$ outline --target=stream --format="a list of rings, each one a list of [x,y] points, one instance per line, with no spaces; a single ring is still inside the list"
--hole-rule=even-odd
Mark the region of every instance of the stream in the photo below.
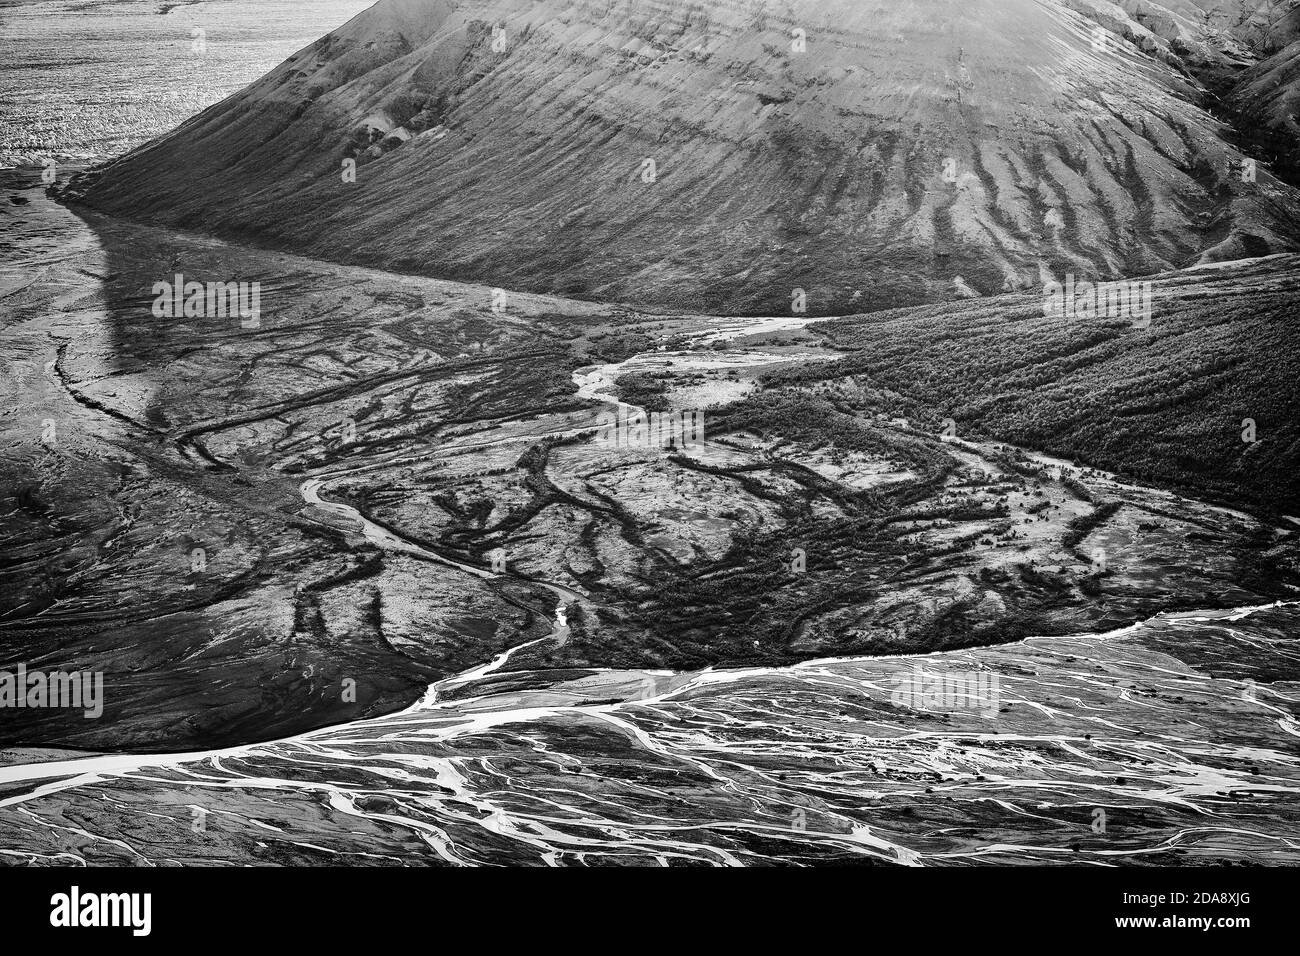
[[[567,640],[567,604],[587,598],[555,582],[520,579],[547,588],[557,599],[550,633],[440,681],[406,709],[271,741],[188,753],[94,754],[0,766],[0,855],[14,862],[42,864],[584,864],[733,865],[868,862],[911,866],[975,863],[1155,863],[1187,858],[1300,864],[1300,684],[1217,677],[1169,651],[1203,646],[1225,661],[1273,660],[1296,673],[1295,604],[1169,613],[1107,633],[1033,638],[1005,645],[909,656],[814,660],[795,665],[677,672],[583,668],[548,681],[496,683],[513,656],[527,646]],[[330,486],[363,468],[314,475],[298,487],[303,500],[386,550],[412,555],[485,579],[495,575],[408,540],[328,495]],[[654,352],[572,373],[580,397],[618,406],[612,384],[622,372],[672,360],[678,369],[788,361],[788,355],[736,348],[718,352]],[[997,675],[997,707],[898,707],[896,692],[917,677],[929,683],[970,680],[971,675]],[[700,331],[704,341],[803,326],[808,319],[724,320]]]
[[[1283,605],[1163,615],[1107,634],[1031,639],[1017,644],[928,655],[811,661],[788,668],[745,668],[682,673],[595,669],[540,690],[476,691],[474,683],[500,671],[520,649],[566,638],[565,604],[579,596],[558,584],[536,581],[558,597],[552,632],[430,686],[423,698],[399,713],[341,724],[276,741],[194,753],[102,755],[0,767],[0,784],[30,788],[0,800],[0,815],[19,812],[28,828],[48,825],[36,808],[89,796],[98,813],[139,814],[140,793],[156,804],[204,808],[205,828],[232,829],[279,860],[405,863],[423,855],[450,864],[636,862],[726,865],[863,858],[908,865],[970,861],[1109,862],[1197,850],[1273,862],[1300,860],[1300,732],[1294,719],[1295,685],[1259,686],[1209,678],[1134,639],[1146,632],[1209,631],[1238,653],[1296,654],[1282,640],[1249,630],[1251,616]],[[920,665],[930,679],[981,672],[1001,675],[1001,712],[910,713],[886,706],[893,692]],[[97,851],[5,851],[32,862],[126,862],[142,864],[213,859],[179,816],[175,829],[184,846],[139,846],[79,824]],[[380,548],[411,554],[484,578],[493,574],[408,541],[321,492],[344,471],[302,482],[303,500],[344,520]],[[609,389],[628,362],[573,373],[583,397],[617,404]],[[102,832],[118,833],[125,821],[105,821]]]

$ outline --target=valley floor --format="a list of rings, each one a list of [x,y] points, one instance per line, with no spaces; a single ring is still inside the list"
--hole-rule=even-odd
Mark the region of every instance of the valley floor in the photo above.
[[[942,435],[895,413],[855,410],[855,381],[769,387],[768,372],[836,361],[840,353],[798,319],[738,320],[662,315],[350,268],[148,229],[54,206],[30,183],[8,183],[0,234],[0,351],[9,370],[0,429],[0,665],[102,670],[108,690],[104,718],[9,710],[0,744],[0,855],[14,862],[94,863],[1153,862],[1204,860],[1295,862],[1299,857],[1296,609],[1276,555],[1292,547],[1293,528],[977,436]],[[199,281],[261,281],[263,318],[255,329],[224,318],[156,319],[151,285],[179,273]],[[602,413],[624,404],[704,411],[705,441],[673,449],[611,448],[592,441]],[[978,686],[974,702],[950,690]]]
[[[928,865],[986,863],[1137,864],[1300,863],[1300,762],[1295,718],[1298,684],[1210,676],[1216,661],[1265,660],[1295,672],[1295,605],[1251,611],[1169,615],[1115,634],[1033,639],[1005,646],[911,658],[874,658],[688,674],[597,671],[534,690],[439,684],[422,703],[397,714],[316,731],[283,741],[203,753],[90,756],[0,767],[0,854],[15,863],[116,865],[221,864],[755,864],[878,863]],[[970,671],[1001,676],[997,713],[915,711],[889,702],[918,666],[933,680]]]

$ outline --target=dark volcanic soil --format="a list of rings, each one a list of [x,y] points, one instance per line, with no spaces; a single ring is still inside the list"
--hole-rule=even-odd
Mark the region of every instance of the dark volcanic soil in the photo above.
[[[832,655],[928,651],[1111,628],[1172,608],[1251,605],[1293,594],[1294,527],[1120,481],[1105,473],[900,416],[917,403],[881,404],[881,385],[849,368],[802,321],[653,316],[520,293],[495,302],[491,289],[352,269],[70,213],[26,187],[27,205],[8,207],[3,236],[14,256],[2,289],[10,413],[4,416],[1,665],[103,670],[108,705],[98,721],[60,710],[16,710],[3,726],[8,742],[120,749],[181,749],[260,740],[404,706],[429,685],[525,643],[502,671],[612,666],[685,670],[712,664],[776,665]],[[624,383],[666,408],[704,410],[706,441],[678,449],[608,448],[592,441],[598,415]],[[157,319],[150,311],[152,283],[178,272],[197,280],[239,278],[263,282],[261,326],[220,318]],[[552,632],[557,594],[567,605],[568,627]]]

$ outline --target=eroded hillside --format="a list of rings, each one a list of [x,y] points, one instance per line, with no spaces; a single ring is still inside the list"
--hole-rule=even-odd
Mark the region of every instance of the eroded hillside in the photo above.
[[[1197,106],[1202,92],[1164,40],[1142,45],[1053,0],[936,0],[874,5],[842,0],[695,3],[498,0],[384,0],[248,88],[108,168],[73,193],[102,210],[342,261],[529,290],[727,313],[786,313],[801,289],[811,314],[844,313],[1041,286],[1044,274],[1113,278],[1292,248],[1300,232],[1296,194],[1261,167],[1256,182],[1243,182],[1227,128]],[[356,161],[355,182],[345,182],[344,161]]]

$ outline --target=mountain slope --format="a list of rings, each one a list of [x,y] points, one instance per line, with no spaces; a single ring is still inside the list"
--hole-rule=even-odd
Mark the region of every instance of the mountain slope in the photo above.
[[[1135,329],[1128,322],[1045,316],[1040,297],[1011,296],[839,319],[817,327],[848,353],[840,362],[812,365],[771,376],[773,382],[835,381],[859,375],[884,397],[884,410],[922,419],[937,433],[951,417],[959,434],[978,433],[1124,474],[1133,479],[1267,511],[1295,514],[1300,507],[1300,375],[1296,367],[1296,302],[1300,300],[1300,256],[1286,255],[1183,271],[1153,279],[1153,316],[1148,329]]]
[[[1300,231],[1296,193],[1264,173],[1251,185],[1228,173],[1235,154],[1218,123],[1188,101],[1199,93],[1187,76],[1114,37],[1096,50],[1093,22],[1052,0],[931,0],[873,6],[850,0],[672,2],[668,0],[384,0],[240,93],[110,166],[78,192],[102,210],[340,260],[517,288],[721,312],[788,312],[795,289],[806,289],[810,313],[846,312],[1039,286],[1045,273],[1107,278],[1293,248]],[[343,182],[339,165],[355,156],[356,183]],[[796,31],[806,31],[807,50],[796,52]]]
[[[1262,55],[1268,55],[1294,38],[1298,23],[1295,0],[1063,0],[1070,8],[1119,35],[1145,51],[1187,72],[1204,76],[1207,71],[1246,65]]]
[[[1232,104],[1252,125],[1254,134],[1276,165],[1280,174],[1289,175],[1294,182],[1300,175],[1300,93],[1300,39],[1243,73],[1231,99]]]

